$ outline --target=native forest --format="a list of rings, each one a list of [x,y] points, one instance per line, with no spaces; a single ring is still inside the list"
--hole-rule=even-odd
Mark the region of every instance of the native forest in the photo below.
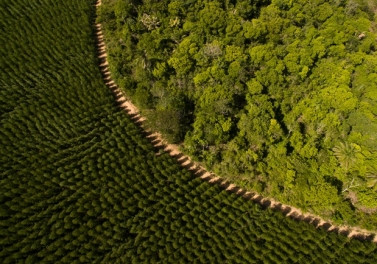
[[[377,263],[377,0],[6,0],[0,1],[0,263],[220,263],[332,263],[336,264]],[[169,144],[175,144],[185,156],[221,180],[207,180],[152,140],[151,132],[156,132]],[[146,121],[137,120],[121,104],[119,97],[132,101]],[[109,79],[116,84],[122,95],[116,95],[109,85]],[[296,213],[294,207],[307,216]],[[105,63],[110,73],[104,72]],[[270,206],[276,200],[279,206]]]

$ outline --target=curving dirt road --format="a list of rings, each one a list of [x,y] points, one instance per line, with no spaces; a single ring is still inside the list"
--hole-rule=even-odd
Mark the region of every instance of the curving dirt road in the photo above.
[[[184,167],[192,171],[201,178],[213,184],[217,184],[227,191],[235,193],[260,204],[265,207],[269,207],[275,210],[281,211],[285,216],[311,223],[317,228],[322,226],[331,232],[336,232],[345,234],[349,237],[357,237],[367,239],[373,238],[373,242],[377,244],[377,234],[371,232],[360,228],[347,226],[337,226],[328,221],[326,221],[320,217],[309,213],[303,213],[300,209],[278,202],[271,198],[264,197],[255,192],[245,190],[210,172],[198,163],[194,161],[188,156],[182,153],[177,145],[171,144],[162,138],[160,133],[150,131],[145,125],[145,117],[141,116],[138,109],[124,94],[118,87],[112,78],[108,65],[106,49],[101,24],[95,24],[95,31],[98,56],[100,60],[99,66],[105,83],[113,92],[116,99],[119,104],[133,119],[138,124],[146,131],[155,147],[162,148],[172,156]],[[101,0],[97,0],[96,9],[101,5]]]

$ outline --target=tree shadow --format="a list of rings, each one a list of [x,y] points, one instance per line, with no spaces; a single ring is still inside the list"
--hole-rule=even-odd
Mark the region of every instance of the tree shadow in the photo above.
[[[307,222],[305,223],[311,224],[315,218],[312,216],[305,216],[307,217],[303,217],[302,221]]]
[[[339,234],[346,236],[348,236],[350,234],[350,230],[346,229],[347,230],[341,230],[340,229]]]
[[[260,204],[260,203],[263,198],[261,195],[258,194],[254,196],[250,199],[253,201]]]
[[[262,199],[260,203],[261,206],[265,209],[269,208],[271,204],[271,201],[267,199]]]
[[[352,236],[352,237],[361,241],[367,241],[372,242],[377,235],[375,234],[367,234],[369,235],[361,234],[356,234]]]
[[[319,227],[318,226],[321,220],[317,218],[315,218],[312,222],[312,223],[315,227]]]
[[[319,227],[322,229],[326,231],[328,231],[332,225],[331,224],[326,222],[326,223],[323,224]]]

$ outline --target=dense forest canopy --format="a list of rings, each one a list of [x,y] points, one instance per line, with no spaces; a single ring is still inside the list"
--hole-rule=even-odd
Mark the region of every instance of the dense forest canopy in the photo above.
[[[377,2],[369,0],[312,0],[274,1],[219,0],[215,1],[197,0],[186,1],[170,0],[157,1],[107,0],[100,12],[100,20],[105,27],[112,73],[116,79],[148,117],[151,124],[163,133],[170,141],[183,142],[184,150],[204,163],[208,168],[241,184],[283,201],[346,224],[358,224],[371,228],[377,226],[377,37]]]

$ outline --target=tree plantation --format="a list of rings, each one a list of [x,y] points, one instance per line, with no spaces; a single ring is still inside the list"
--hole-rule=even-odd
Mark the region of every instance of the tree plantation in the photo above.
[[[326,226],[318,228],[304,221],[298,221],[232,193],[227,192],[217,185],[208,183],[182,167],[169,154],[155,149],[145,134],[117,104],[101,75],[95,40],[95,0],[2,0],[0,4],[0,88],[0,263],[239,263],[377,263],[377,244],[371,242],[373,237],[349,239],[344,233],[328,232]],[[129,68],[131,77],[153,74],[161,77],[154,79],[146,79],[154,90],[153,95],[140,84],[133,95],[151,105],[158,96],[160,105],[165,100],[165,107],[155,109],[162,114],[155,119],[165,123],[164,117],[170,116],[171,131],[175,131],[175,118],[190,117],[197,108],[177,90],[177,97],[172,97],[171,91],[154,88],[158,78],[167,83],[171,67],[192,67],[196,63],[191,56],[211,54],[206,63],[214,63],[224,52],[221,42],[215,39],[195,53],[195,40],[173,41],[167,38],[162,46],[177,52],[166,62],[162,59],[135,57],[135,65],[141,69]],[[112,1],[117,13],[108,12],[109,23],[106,27],[118,30],[116,26],[132,25],[150,33],[170,22],[172,33],[181,28],[183,22],[181,2],[169,4],[174,20],[162,21],[160,15],[144,11],[140,14],[141,24],[135,18],[136,4],[117,1]],[[363,157],[367,163],[364,145],[351,142],[344,142],[333,147],[336,161],[343,163],[348,176],[356,174],[355,158],[344,154],[355,151],[357,159]],[[229,100],[226,90],[221,89],[212,94],[210,82],[224,85],[214,79],[205,80],[204,75],[195,81],[203,84],[203,108],[207,100],[217,102],[218,111],[234,111],[225,100]],[[226,21],[218,19],[218,12],[226,12],[221,5],[214,2],[207,6],[212,12],[204,12],[208,25],[202,27],[203,32],[220,32]],[[121,42],[108,42],[112,48],[128,58],[112,57],[113,61],[130,62],[133,53],[122,53],[140,36],[125,28]],[[273,104],[256,76],[250,83],[250,91],[260,91],[248,96],[251,102],[257,102],[254,95],[267,105]],[[199,89],[188,79],[193,69],[177,69],[176,89],[181,85],[182,91]],[[370,65],[359,64],[361,78],[370,78],[372,59],[360,51]],[[226,114],[220,127],[234,131],[234,116]],[[238,8],[247,15],[258,13],[260,3],[253,6],[243,4]],[[274,135],[281,129],[281,118],[270,120],[268,131]],[[366,98],[370,93],[363,90],[360,96],[366,96],[360,114],[365,114],[374,100]],[[226,60],[245,54],[234,45]],[[346,187],[351,190],[362,180],[357,178]],[[161,13],[167,3],[155,1],[147,5],[161,5]],[[129,85],[135,81],[115,73]],[[317,90],[324,97],[334,90]],[[221,74],[221,67],[216,70],[209,70],[209,74]],[[237,101],[243,101],[241,84],[240,89]],[[188,45],[193,55],[184,52]],[[263,115],[274,114],[265,108]],[[366,124],[356,124],[361,129],[367,128]],[[190,63],[179,63],[185,57]],[[369,89],[370,81],[365,83],[365,90]],[[189,6],[195,6],[195,2],[187,2]],[[213,94],[220,98],[213,101]],[[353,94],[344,94],[352,99]],[[208,146],[201,151],[210,151]],[[114,63],[111,67],[121,67]],[[233,31],[237,32],[236,22]],[[260,66],[259,70],[268,68]]]
[[[356,225],[375,230],[377,223],[377,2],[372,0],[295,0],[291,1],[275,0],[195,0],[189,1],[167,0],[156,1],[104,0],[100,12],[100,21],[104,27],[112,73],[120,85],[147,116],[152,126],[162,132],[170,141],[181,142],[185,152],[203,163],[209,169],[243,186],[342,224]]]

